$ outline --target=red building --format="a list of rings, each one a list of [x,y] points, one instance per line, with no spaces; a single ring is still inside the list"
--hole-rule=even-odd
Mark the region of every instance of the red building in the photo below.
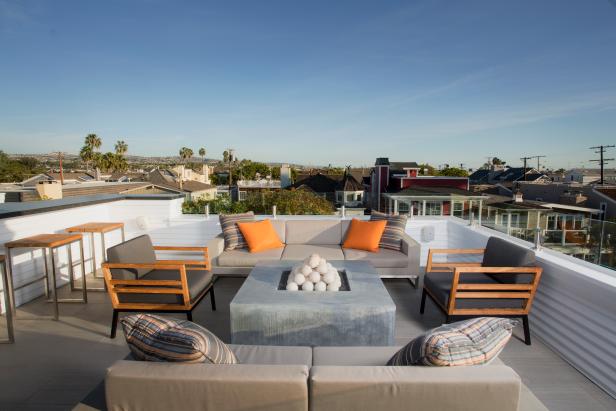
[[[421,189],[428,190],[432,187],[442,195],[449,189],[458,196],[469,189],[469,181],[467,177],[431,176],[422,175],[420,166],[415,162],[390,162],[388,158],[377,158],[374,167],[371,172],[368,191],[370,198],[369,202],[371,207],[376,210],[383,211],[388,209],[388,201],[383,194],[391,194],[398,193],[404,190],[413,189]]]

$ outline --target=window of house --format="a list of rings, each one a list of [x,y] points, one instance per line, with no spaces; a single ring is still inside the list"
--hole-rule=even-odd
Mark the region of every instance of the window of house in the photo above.
[[[339,192],[336,192],[336,201],[339,202],[343,202],[343,193]]]
[[[453,215],[457,217],[461,217],[463,216],[464,204],[463,202],[453,201],[452,200],[452,205]]]
[[[358,201],[362,201],[362,197],[363,193],[358,193],[356,197],[357,202]]]
[[[353,202],[354,200],[354,194],[352,193],[348,194],[346,194],[346,202]]]
[[[441,215],[442,213],[442,202],[432,201],[427,201],[426,204],[426,214],[424,215]]]
[[[401,214],[408,214],[410,210],[408,203],[400,202],[398,204],[398,213]]]
[[[238,197],[240,201],[244,201],[246,199],[247,193],[246,191],[239,191],[238,196]]]

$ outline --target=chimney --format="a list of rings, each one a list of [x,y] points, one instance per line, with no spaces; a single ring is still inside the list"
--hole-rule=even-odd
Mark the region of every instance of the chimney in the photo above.
[[[513,199],[515,203],[519,203],[523,202],[523,195],[521,191],[520,190],[516,190],[513,195]]]
[[[210,184],[209,170],[209,166],[207,164],[203,164],[202,169],[202,173],[204,177],[204,183],[206,184]]]
[[[283,164],[280,168],[280,180],[281,188],[286,188],[290,186],[291,184],[291,170],[289,165],[287,164]]]

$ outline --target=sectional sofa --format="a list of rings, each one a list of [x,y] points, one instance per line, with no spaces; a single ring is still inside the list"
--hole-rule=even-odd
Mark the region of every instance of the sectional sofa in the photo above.
[[[369,261],[375,267],[381,278],[404,278],[415,281],[419,275],[420,244],[407,235],[403,237],[401,244],[401,251],[380,248],[376,253],[352,249],[345,249],[341,247],[350,224],[350,220],[271,220],[274,227],[285,247],[251,254],[247,249],[240,249],[225,251],[223,235],[219,235],[208,243],[213,273],[218,276],[231,275],[248,275],[257,261],[301,260],[313,253],[317,253],[328,260],[356,260]]]
[[[520,378],[514,371],[497,360],[489,365],[461,367],[396,367],[384,365],[400,347],[289,347],[230,345],[241,364],[228,365],[159,363],[125,360],[116,362],[109,370],[105,381],[106,403],[109,410],[136,410],[206,409],[221,411],[240,410],[307,411],[441,410],[508,411],[545,409],[537,399],[528,392],[521,395],[522,384]]]

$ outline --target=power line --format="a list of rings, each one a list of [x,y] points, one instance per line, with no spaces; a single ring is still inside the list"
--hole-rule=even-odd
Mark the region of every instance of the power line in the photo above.
[[[615,145],[601,145],[599,146],[590,147],[589,149],[596,150],[595,153],[600,154],[600,158],[596,159],[588,160],[594,162],[598,162],[600,166],[600,180],[599,184],[604,185],[604,167],[609,161],[613,161],[615,158],[604,158],[604,154],[608,148],[612,148],[616,147]]]
[[[523,172],[524,181],[528,180],[527,179],[526,172],[527,174],[527,160],[533,159],[535,157],[533,156],[527,156],[529,157],[525,157],[519,158],[523,161],[524,167],[524,174]]]

